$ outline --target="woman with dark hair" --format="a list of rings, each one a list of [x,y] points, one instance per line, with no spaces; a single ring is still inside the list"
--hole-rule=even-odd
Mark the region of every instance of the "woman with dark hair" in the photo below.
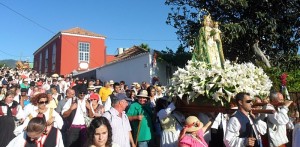
[[[45,118],[46,122],[47,122],[47,126],[52,126],[56,128],[61,129],[63,125],[63,121],[60,115],[52,108],[48,108],[49,100],[48,95],[44,93],[40,93],[31,98],[31,103],[36,106],[37,106],[37,109],[33,111],[27,116],[26,117],[24,123],[15,130],[14,133],[17,135],[21,133],[27,125],[30,120],[34,117],[38,117],[39,116]]]
[[[87,131],[87,147],[118,147],[120,146],[112,142],[112,129],[110,124],[106,117],[98,117],[96,118],[94,118],[90,124]]]
[[[22,119],[23,115],[23,111],[21,106],[15,101],[13,99],[15,95],[14,91],[9,90],[5,95],[4,100],[0,101],[0,129],[1,127],[0,136],[0,147],[6,146],[9,142],[11,140],[12,140],[15,136],[13,132],[16,126],[15,123],[16,120]]]
[[[57,128],[51,127],[49,131],[47,131],[48,129],[46,121],[43,117],[35,117],[30,120],[26,129],[26,130],[16,137],[9,143],[7,147],[22,147],[20,146],[29,147],[64,147],[61,133]]]
[[[148,95],[150,99],[150,104],[151,108],[155,108],[156,104],[156,99],[157,101],[156,96],[156,90],[154,86],[149,86],[147,89]]]

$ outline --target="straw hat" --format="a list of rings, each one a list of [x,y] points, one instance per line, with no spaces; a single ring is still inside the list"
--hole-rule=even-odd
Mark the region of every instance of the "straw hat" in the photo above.
[[[148,97],[148,92],[146,90],[142,90],[140,91],[139,91],[138,95],[135,96],[140,97],[144,97],[148,98],[149,96]]]
[[[59,75],[55,73],[55,74],[52,75],[53,78],[58,78],[59,76]]]
[[[195,116],[190,116],[186,119],[185,124],[187,127],[186,133],[187,132],[193,132],[197,131],[203,127],[203,123]],[[200,124],[198,127],[197,122],[200,122]]]

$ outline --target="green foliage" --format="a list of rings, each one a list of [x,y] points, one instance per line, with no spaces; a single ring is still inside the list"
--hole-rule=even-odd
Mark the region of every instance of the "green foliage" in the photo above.
[[[4,63],[0,63],[0,68],[4,66],[5,64]]]
[[[283,57],[288,63],[297,53],[300,42],[300,5],[299,0],[287,0],[285,1],[273,0],[215,0],[166,0],[165,4],[171,6],[171,11],[168,15],[167,23],[177,29],[177,34],[184,47],[188,46],[191,40],[197,36],[198,30],[201,27],[202,16],[208,13],[200,10],[207,10],[211,15],[213,20],[220,22],[220,30],[223,32],[222,37],[225,59],[234,60],[238,57],[238,62],[255,62],[254,52],[251,46],[257,41],[259,41],[259,46],[270,58],[271,64],[275,66],[288,66],[290,65],[281,65]]]
[[[140,44],[139,47],[140,47],[149,51],[150,51],[150,48],[148,44],[144,43]]]
[[[288,75],[287,82],[288,90],[291,92],[300,92],[300,69],[297,70],[289,72],[288,73],[289,77]]]
[[[187,61],[191,59],[191,55],[192,56],[190,52],[185,52],[184,48],[181,44],[177,49],[177,50],[175,53],[172,49],[168,48],[167,49],[166,51],[161,51],[159,55],[158,60],[163,60],[173,65],[173,66],[177,66],[181,68],[183,68],[187,62]]]
[[[269,77],[270,79],[273,83],[273,89],[279,91],[281,86],[281,82],[280,77],[282,73],[286,72],[288,74],[287,81],[287,87],[289,92],[300,92],[300,68],[294,69],[292,69],[288,71],[284,70],[281,68],[275,67],[271,67],[273,68],[264,68],[264,70]]]

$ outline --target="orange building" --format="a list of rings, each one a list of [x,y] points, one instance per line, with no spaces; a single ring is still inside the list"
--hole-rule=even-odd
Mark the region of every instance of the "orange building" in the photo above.
[[[34,52],[34,69],[39,72],[37,73],[50,75],[54,73],[61,75],[66,75],[71,74],[72,71],[82,71],[101,66],[113,60],[115,56],[111,55],[106,55],[105,36],[94,33],[77,27],[68,30],[59,32],[48,41],[44,45]]]

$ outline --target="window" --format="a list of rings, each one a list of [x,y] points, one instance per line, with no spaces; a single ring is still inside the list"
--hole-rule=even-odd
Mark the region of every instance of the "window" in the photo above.
[[[52,49],[52,72],[53,72],[57,69],[55,68],[56,66],[56,43],[54,43]]]
[[[42,68],[42,53],[40,53],[39,62],[39,71],[41,74]]]
[[[45,68],[44,73],[46,73],[48,72],[48,55],[49,49],[47,48],[45,52],[45,66],[44,70]]]
[[[89,64],[90,52],[90,43],[83,42],[79,42],[78,48],[79,52],[79,63],[83,61],[84,62],[88,62]]]

